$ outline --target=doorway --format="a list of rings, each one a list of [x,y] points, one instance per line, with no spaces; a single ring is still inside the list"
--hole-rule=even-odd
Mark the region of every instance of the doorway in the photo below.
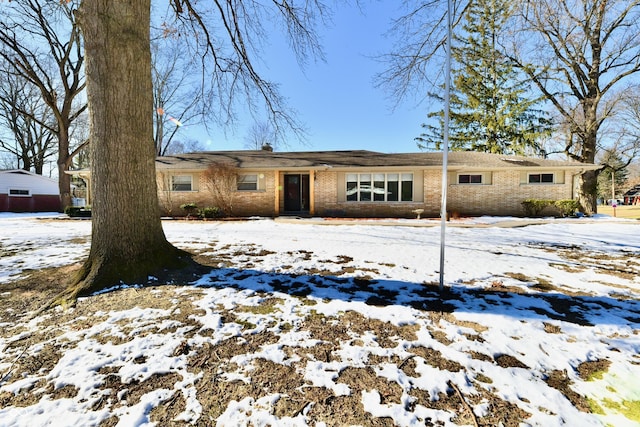
[[[284,177],[284,209],[285,213],[292,213],[309,212],[309,174],[286,174]]]

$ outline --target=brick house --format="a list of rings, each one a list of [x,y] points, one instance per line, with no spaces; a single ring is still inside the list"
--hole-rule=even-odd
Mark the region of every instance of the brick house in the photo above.
[[[233,166],[236,172],[236,182],[232,195],[234,216],[310,215],[340,217],[415,217],[414,209],[424,209],[423,216],[439,217],[440,210],[442,169],[442,153],[429,152],[390,154],[365,151],[276,152],[259,150],[255,151],[230,151],[200,152],[160,157],[156,161],[160,205],[165,214],[181,215],[180,204],[195,203],[200,208],[214,206],[212,193],[208,189],[205,172],[211,165],[224,164]],[[564,161],[474,152],[450,152],[448,156],[447,210],[451,213],[470,216],[489,215],[524,216],[522,201],[529,199],[543,199],[558,200],[574,198],[576,177],[586,170],[596,169],[600,166],[570,161]]]

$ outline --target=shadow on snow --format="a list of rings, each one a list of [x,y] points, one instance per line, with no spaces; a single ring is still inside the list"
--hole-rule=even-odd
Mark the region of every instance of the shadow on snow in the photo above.
[[[528,291],[517,288],[473,288],[457,284],[440,292],[437,284],[423,284],[399,281],[325,275],[302,275],[265,272],[247,269],[220,268],[214,269],[192,284],[203,287],[230,287],[258,292],[281,292],[294,296],[333,300],[337,299],[348,302],[362,302],[371,306],[402,306],[424,311],[483,313],[508,316],[513,318],[542,321],[552,319],[584,326],[592,326],[603,324],[622,326],[640,324],[640,301],[631,299],[618,299],[608,296],[572,296],[551,292]]]

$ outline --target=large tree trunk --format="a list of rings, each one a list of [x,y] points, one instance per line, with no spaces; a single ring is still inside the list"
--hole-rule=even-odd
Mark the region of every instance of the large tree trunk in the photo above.
[[[597,212],[597,181],[598,171],[589,170],[591,171],[584,172],[578,179],[578,189],[577,194],[581,209],[586,215],[591,216]]]
[[[578,159],[583,162],[591,164],[595,163],[595,158],[597,147],[599,124],[597,113],[598,101],[599,97],[597,88],[594,86],[589,89],[589,95],[581,101],[584,117],[584,122],[583,129],[578,133],[581,140],[580,152]],[[597,177],[599,172],[591,170],[583,173],[579,179],[578,192],[578,200],[584,213],[589,216],[595,214],[597,210]]]
[[[150,0],[85,0],[80,8],[80,21],[85,40],[87,91],[91,132],[92,236],[90,253],[76,281],[62,299],[69,299],[120,283],[134,283],[164,268],[176,268],[186,261],[185,253],[177,249],[167,242],[160,220],[155,173],[155,150],[152,131],[152,102],[150,42]]]
[[[58,184],[60,197],[61,211],[72,204],[71,199],[71,177],[65,172],[69,170],[70,159],[69,158],[69,144],[68,125],[66,128],[59,120],[58,143],[58,157],[57,161],[58,175]]]

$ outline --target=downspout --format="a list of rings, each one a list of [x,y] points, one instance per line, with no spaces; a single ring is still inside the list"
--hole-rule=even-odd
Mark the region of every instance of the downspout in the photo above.
[[[280,193],[282,189],[280,182],[280,171],[275,169],[274,174],[274,185],[275,189],[274,206],[274,217],[278,217],[280,214]]]
[[[309,213],[312,217],[315,213],[315,170],[311,169],[309,172]]]

